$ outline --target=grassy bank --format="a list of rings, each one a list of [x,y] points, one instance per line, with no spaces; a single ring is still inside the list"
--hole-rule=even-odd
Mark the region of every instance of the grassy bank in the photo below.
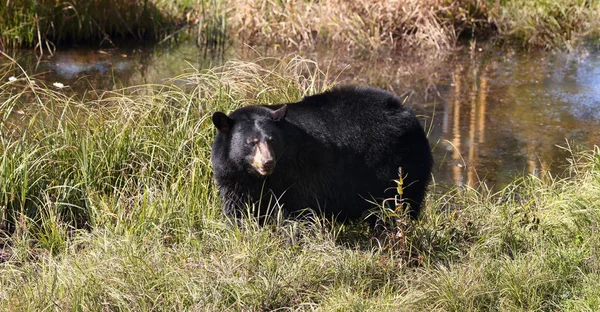
[[[74,44],[107,47],[112,47],[116,44],[131,43],[157,42],[172,35],[188,23],[185,13],[199,1],[171,1],[163,0],[141,1],[123,1],[105,0],[60,2],[45,0],[17,0],[7,2],[0,6],[0,48],[4,49],[9,48],[32,47],[40,53],[51,53],[59,46],[69,46]]]
[[[260,228],[251,219],[236,227],[223,218],[210,172],[210,145],[214,132],[210,120],[211,111],[256,103],[291,101],[328,88],[334,81],[313,62],[296,58],[228,62],[223,67],[179,76],[169,85],[146,85],[105,93],[89,100],[58,86],[46,86],[22,73],[13,79],[0,76],[0,197],[1,221],[0,274],[0,309],[5,310],[203,310],[214,311],[243,310],[408,311],[543,310],[594,311],[600,308],[598,252],[600,212],[600,149],[574,155],[569,179],[524,177],[495,193],[484,188],[443,191],[433,186],[420,221],[398,224],[398,229],[376,241],[359,226],[333,224],[317,216],[307,221],[280,220],[277,226]]]
[[[176,38],[182,29],[190,30],[200,46],[222,46],[227,41],[252,45],[284,45],[301,48],[321,43],[339,43],[362,52],[384,48],[418,49],[428,51],[447,51],[460,42],[473,42],[492,38],[498,42],[525,47],[552,49],[569,47],[583,40],[598,40],[600,33],[600,2],[584,0],[501,0],[464,0],[456,1],[434,0],[367,0],[351,1],[337,0],[315,1],[296,0],[274,1],[187,0],[178,2],[165,0],[135,1],[77,1],[55,5],[55,1],[12,0],[9,6],[0,6],[0,41],[3,47],[36,47],[39,51],[43,49],[52,50],[54,46],[75,43],[110,46],[111,42],[135,39],[141,41]]]

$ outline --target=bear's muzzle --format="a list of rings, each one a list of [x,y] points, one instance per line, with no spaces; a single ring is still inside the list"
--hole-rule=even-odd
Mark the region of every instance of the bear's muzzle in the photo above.
[[[252,165],[256,170],[260,174],[264,176],[269,175],[273,172],[274,168],[275,168],[276,162],[273,156],[271,149],[268,145],[263,142],[258,142],[253,159]]]

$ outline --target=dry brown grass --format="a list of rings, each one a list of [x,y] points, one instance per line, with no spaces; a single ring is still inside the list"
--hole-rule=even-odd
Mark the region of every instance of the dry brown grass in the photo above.
[[[117,2],[110,0],[64,2],[57,6],[51,1],[41,1],[42,5],[35,5],[36,1],[18,0],[12,6],[0,7],[0,49],[8,47],[36,47],[38,51],[52,51],[56,45],[73,43],[106,44],[121,40],[168,40],[182,34],[192,34],[200,47],[223,48],[232,41],[253,46],[284,46],[296,48],[313,47],[317,44],[340,44],[351,49],[361,51],[385,50],[391,48],[400,48],[411,51],[448,51],[456,45],[459,38],[477,42],[494,36],[501,41],[526,47],[541,47],[546,49],[569,47],[578,39],[600,39],[599,23],[600,5],[597,1],[575,0],[311,0],[252,0],[244,1],[222,0],[150,0],[141,5],[134,1]]]
[[[247,1],[232,1],[227,5],[228,27],[234,39],[252,46],[264,44],[283,45],[299,48],[310,47],[320,43],[340,43],[356,50],[377,50],[383,47],[425,51],[448,51],[456,45],[459,38],[476,41],[494,36],[502,42],[521,44],[521,46],[548,49],[569,47],[578,39],[592,39],[600,37],[597,19],[600,12],[600,3],[581,0],[549,0],[545,1],[529,0],[386,0],[323,0],[317,1],[295,0],[251,0]]]
[[[253,45],[258,42],[283,43],[287,45],[300,47],[312,45],[320,41],[331,42],[342,42],[359,49],[377,49],[381,47],[411,47],[441,50],[447,50],[455,45],[457,37],[461,30],[456,28],[476,21],[472,14],[480,11],[481,1],[471,0],[456,2],[440,0],[359,0],[355,1],[337,0],[309,1],[299,0],[251,0],[232,2],[230,8],[230,25],[236,33],[235,38],[243,38],[247,44]]]

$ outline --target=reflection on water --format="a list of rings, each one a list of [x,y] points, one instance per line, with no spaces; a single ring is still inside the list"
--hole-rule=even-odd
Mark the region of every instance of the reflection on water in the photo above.
[[[441,167],[436,176],[437,180],[450,181],[456,184],[472,186],[481,181],[492,185],[501,186],[518,175],[525,174],[539,175],[547,170],[559,175],[564,168],[570,155],[568,151],[559,147],[572,143],[588,146],[599,144],[600,122],[599,114],[600,108],[600,55],[530,54],[483,54],[478,56],[469,55],[457,57],[450,62],[451,73],[440,80],[439,85],[446,91],[441,93],[443,101],[442,121],[432,137],[432,141],[439,140],[439,148],[436,152],[438,163]]]
[[[205,68],[223,63],[224,55],[212,55],[208,52],[200,53],[195,44],[183,44],[171,49],[133,48],[98,50],[84,49],[59,50],[53,55],[38,59],[30,52],[18,53],[15,57],[29,74],[35,73],[35,78],[42,80],[48,85],[58,82],[68,86],[72,90],[79,93],[110,90],[145,83],[162,83],[192,68]]]
[[[539,175],[547,170],[559,175],[566,166],[570,153],[556,145],[566,146],[567,142],[589,147],[600,143],[600,53],[563,54],[559,53],[525,53],[490,51],[465,51],[432,61],[416,56],[378,56],[358,61],[344,53],[333,53],[327,49],[299,53],[305,57],[315,60],[331,72],[340,74],[337,82],[369,84],[395,90],[398,94],[413,90],[412,104],[420,114],[427,116],[423,121],[429,129],[436,162],[435,180],[439,183],[473,186],[482,181],[493,187],[500,187],[520,175],[527,174]],[[198,51],[195,45],[180,45],[176,49],[156,51],[128,50],[60,52],[38,64],[29,61],[29,71],[37,71],[38,78],[46,80],[48,84],[58,81],[70,86],[73,90],[85,91],[91,88],[107,90],[132,84],[163,82],[192,68],[207,68],[231,58],[234,52],[237,59],[254,59],[257,55],[255,49],[248,53],[229,51],[227,56],[211,57]],[[278,56],[283,52],[264,51],[261,55]]]
[[[121,73],[130,71],[135,64],[134,59],[128,59],[128,54],[124,53],[111,53],[100,50],[95,53],[88,53],[84,54],[73,51],[60,52],[51,58],[50,61],[41,63],[41,69],[49,68],[49,72],[53,72],[62,80],[70,80],[84,76],[102,76],[114,72]]]
[[[592,119],[600,120],[600,57],[588,57],[584,59],[573,59],[569,60],[569,64],[560,70],[556,70],[552,78],[544,82],[551,84],[555,81],[563,81],[553,90],[552,95],[556,97],[561,101],[567,103],[572,106],[572,110],[576,117],[583,120]]]

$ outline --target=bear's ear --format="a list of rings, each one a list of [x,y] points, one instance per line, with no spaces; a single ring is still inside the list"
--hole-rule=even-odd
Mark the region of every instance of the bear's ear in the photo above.
[[[279,121],[283,120],[286,116],[287,112],[287,105],[283,105],[278,109],[274,111],[272,111],[272,117],[275,121]]]
[[[213,123],[217,129],[221,132],[226,134],[230,132],[233,125],[233,119],[230,118],[225,114],[221,112],[216,112],[212,115],[212,119]]]

